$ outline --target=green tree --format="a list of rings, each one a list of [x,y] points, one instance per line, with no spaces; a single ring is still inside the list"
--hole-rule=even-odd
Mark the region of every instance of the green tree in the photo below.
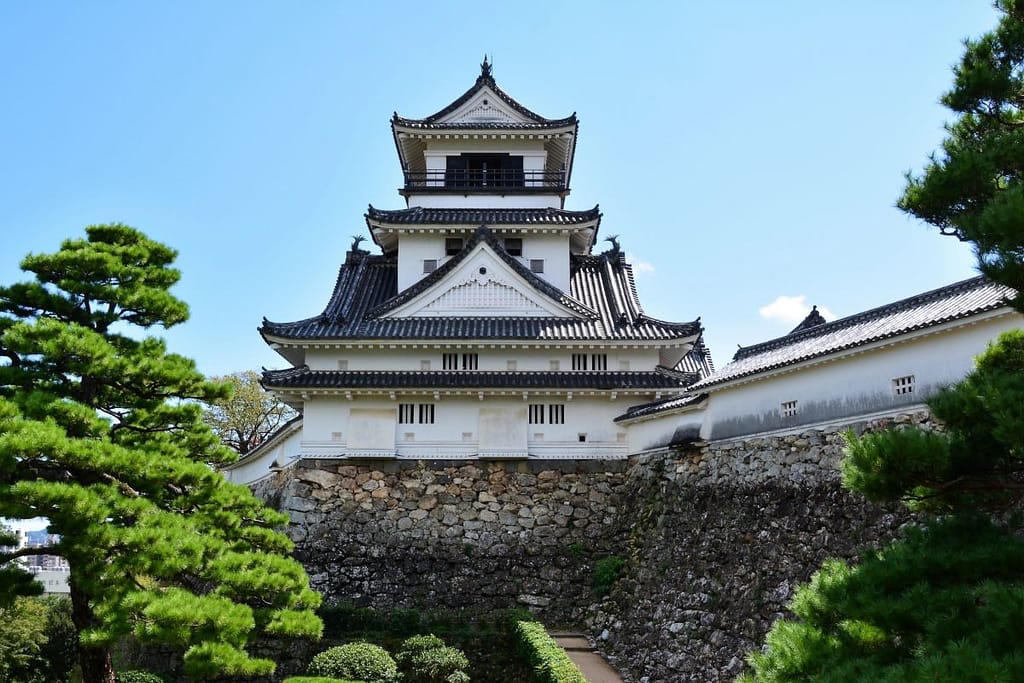
[[[287,518],[265,507],[248,489],[228,483],[212,467],[236,458],[201,421],[199,403],[227,396],[228,387],[205,380],[191,360],[167,352],[164,341],[144,333],[154,326],[169,327],[187,320],[188,307],[168,291],[180,277],[172,265],[176,252],[129,227],[115,224],[88,227],[86,239],[66,240],[55,254],[26,256],[21,265],[35,280],[0,288],[0,516],[17,519],[45,517],[61,541],[46,552],[66,558],[70,566],[72,616],[79,638],[80,661],[84,683],[113,683],[110,646],[126,633],[144,641],[168,642],[182,649],[186,671],[195,679],[225,674],[259,674],[273,671],[273,662],[249,656],[246,648],[257,635],[317,635],[322,627],[312,610],[320,603],[300,565],[289,555],[293,545],[278,529]],[[24,552],[0,554],[0,565],[8,564]]]
[[[943,233],[973,244],[982,271],[994,280],[1024,293],[1024,115],[1024,3],[1020,0],[996,0],[995,5],[1002,15],[997,27],[979,38],[965,41],[965,53],[955,69],[953,87],[941,100],[956,116],[956,120],[946,126],[948,135],[940,152],[934,153],[920,176],[908,173],[905,193],[898,203],[900,208],[936,227]],[[1014,302],[1016,309],[1024,311],[1024,300],[1019,295]]]
[[[46,605],[36,598],[18,597],[4,607],[0,607],[0,679],[8,683],[45,683],[41,672],[46,666],[46,662],[42,655],[42,649],[47,641],[48,613]]]
[[[258,374],[250,370],[211,379],[219,383],[225,383],[233,388],[230,397],[211,400],[203,411],[202,418],[224,444],[243,456],[267,439],[279,428],[296,415],[295,411],[282,402],[274,395],[262,388]]]

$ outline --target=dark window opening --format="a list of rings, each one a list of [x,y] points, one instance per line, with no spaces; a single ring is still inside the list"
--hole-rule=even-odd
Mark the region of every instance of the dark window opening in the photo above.
[[[490,154],[468,153],[457,156],[446,157],[445,187],[454,188],[505,187],[524,187],[523,157],[506,154]]]
[[[458,254],[463,248],[463,238],[446,238],[445,243],[445,252],[446,256],[453,256]]]
[[[523,250],[523,240],[520,238],[506,238],[504,241],[504,247],[510,256],[522,256]]]

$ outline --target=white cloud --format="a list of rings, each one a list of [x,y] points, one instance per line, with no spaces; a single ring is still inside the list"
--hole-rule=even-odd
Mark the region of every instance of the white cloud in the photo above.
[[[806,295],[792,296],[780,295],[768,305],[759,308],[759,314],[764,318],[794,325],[802,321],[811,311],[811,307],[806,302]],[[818,310],[826,320],[833,320],[837,317],[826,307],[819,306]]]
[[[626,253],[627,261],[632,267],[635,275],[639,276],[653,274],[655,271],[655,266],[649,262],[637,259],[634,254]]]

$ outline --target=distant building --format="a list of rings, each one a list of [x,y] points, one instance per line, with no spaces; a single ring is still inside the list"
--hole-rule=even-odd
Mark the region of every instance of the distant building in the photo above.
[[[46,593],[69,593],[68,579],[70,570],[67,560],[59,556],[51,555],[44,553],[47,547],[59,542],[61,536],[50,534],[45,530],[27,531],[5,527],[6,530],[15,534],[17,538],[17,545],[9,550],[20,550],[38,548],[40,553],[36,555],[24,555],[15,560],[23,569],[33,574],[38,582],[42,583]]]

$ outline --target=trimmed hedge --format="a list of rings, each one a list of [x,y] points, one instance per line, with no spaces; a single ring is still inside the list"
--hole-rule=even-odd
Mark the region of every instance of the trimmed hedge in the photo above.
[[[564,650],[553,640],[540,623],[531,621],[517,621],[514,626],[514,630],[520,650],[531,663],[536,683],[587,683],[586,678]]]
[[[115,679],[116,683],[164,683],[164,678],[152,672],[141,670],[125,670],[127,671],[115,672]]]
[[[393,679],[397,671],[397,665],[389,653],[380,646],[364,642],[354,642],[341,646],[333,647],[314,656],[308,666],[307,673],[312,676],[359,679],[372,683],[385,682]]]

